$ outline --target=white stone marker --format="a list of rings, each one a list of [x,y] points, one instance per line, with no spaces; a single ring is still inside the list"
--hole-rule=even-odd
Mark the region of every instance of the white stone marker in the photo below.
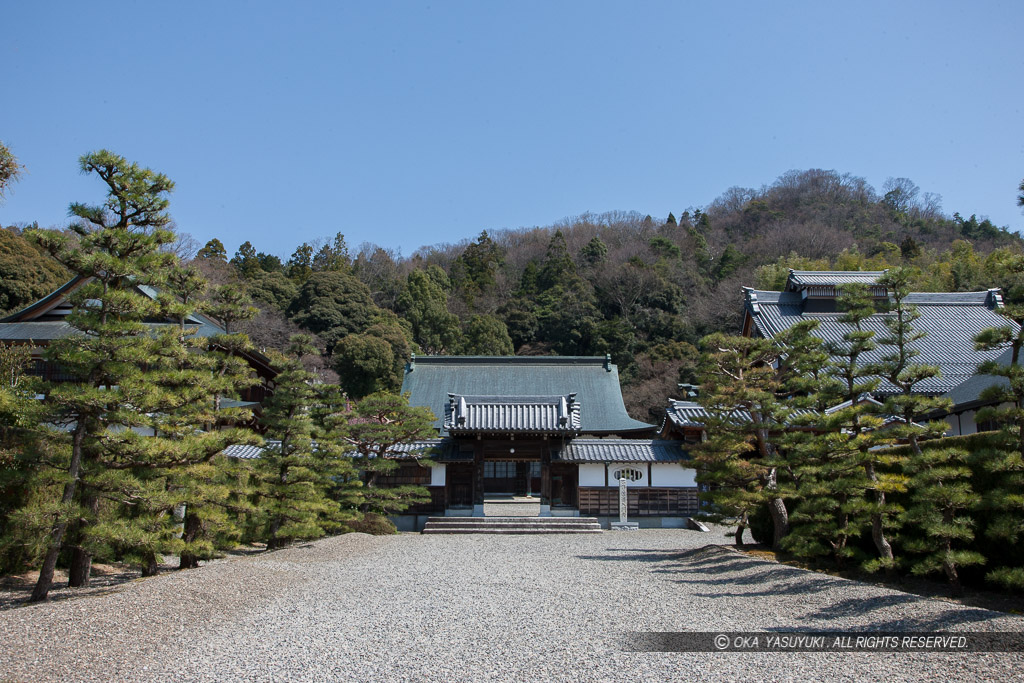
[[[628,481],[627,477],[620,474],[619,483],[619,518],[618,522],[611,522],[610,526],[612,530],[631,531],[638,530],[639,526],[638,522],[628,522]]]
[[[628,488],[627,478],[624,476],[620,476],[619,483],[619,524],[626,524],[628,520]]]

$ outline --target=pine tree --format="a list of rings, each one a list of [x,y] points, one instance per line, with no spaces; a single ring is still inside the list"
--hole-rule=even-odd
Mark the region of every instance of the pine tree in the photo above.
[[[909,442],[912,457],[922,458],[920,440],[928,438],[937,438],[945,432],[946,424],[938,421],[923,426],[914,421],[924,415],[948,407],[948,401],[930,396],[917,390],[922,382],[940,375],[938,366],[915,363],[913,359],[921,353],[912,345],[926,335],[912,325],[921,316],[915,305],[907,303],[911,273],[903,268],[892,268],[878,282],[887,288],[889,295],[888,312],[885,318],[886,333],[878,341],[882,351],[881,358],[871,368],[889,384],[882,411],[902,421],[888,429],[890,437]],[[906,491],[906,481],[897,470],[905,464],[903,456],[870,450],[865,469],[871,482],[872,509],[872,533],[880,558],[865,565],[870,570],[884,569],[891,572],[896,562],[888,536],[898,529],[902,509],[887,498],[887,494]]]
[[[787,548],[799,556],[811,558],[830,556],[840,568],[856,551],[849,541],[860,535],[870,522],[868,505],[865,496],[869,484],[865,464],[874,448],[890,441],[879,431],[884,422],[873,412],[873,404],[864,399],[877,388],[880,381],[861,358],[876,348],[873,331],[864,329],[863,322],[877,311],[864,285],[847,285],[839,300],[839,308],[845,312],[839,320],[850,327],[840,342],[826,343],[823,350],[829,358],[820,387],[818,405],[809,406],[813,411],[812,432],[798,432],[794,446],[799,460],[800,480],[798,494],[801,500],[792,517],[793,529],[787,540]]]
[[[1009,304],[998,311],[1014,325],[985,329],[975,337],[975,347],[980,350],[1005,349],[1009,354],[1008,362],[993,360],[980,363],[978,373],[1003,379],[982,392],[980,398],[990,405],[978,411],[975,417],[977,422],[992,421],[999,425],[999,431],[992,435],[991,445],[977,454],[984,470],[992,475],[997,483],[984,493],[984,507],[995,512],[985,535],[994,541],[1015,546],[1024,538],[1024,430],[1024,368],[1021,364],[1021,351],[1024,346],[1024,304]],[[996,567],[986,575],[989,580],[1015,590],[1024,589],[1024,567]],[[1024,257],[1015,257],[1007,265],[1006,270],[1014,275],[1024,272]]]
[[[339,528],[344,518],[342,507],[328,495],[335,478],[345,478],[351,469],[351,463],[333,450],[313,443],[314,421],[311,409],[317,398],[313,385],[313,376],[302,367],[302,357],[317,353],[309,335],[293,335],[286,354],[273,353],[273,364],[278,373],[274,393],[265,403],[261,422],[266,430],[267,443],[261,457],[257,462],[254,480],[257,490],[259,514],[268,550],[278,549],[294,539],[315,539]]]
[[[359,474],[362,484],[359,509],[362,514],[388,515],[399,513],[414,504],[430,501],[429,493],[422,486],[408,485],[380,487],[377,481],[382,477],[392,474],[407,460],[408,454],[396,458],[398,446],[434,437],[436,433],[433,424],[435,418],[428,408],[409,406],[407,396],[379,392],[366,397],[355,403],[350,410],[336,411],[319,421],[328,426],[323,440],[341,449]],[[429,452],[415,455],[414,460],[422,467],[430,467]]]
[[[214,396],[251,381],[247,372],[242,379],[234,375],[217,378],[209,372],[212,359],[199,351],[206,346],[182,325],[188,305],[203,290],[195,271],[180,271],[175,257],[162,249],[175,239],[167,227],[167,196],[174,184],[165,177],[104,150],[81,157],[82,172],[97,174],[108,186],[107,200],[101,206],[72,205],[77,240],[61,233],[38,231],[33,236],[83,281],[69,296],[73,311],[66,320],[78,333],[53,342],[46,350],[46,359],[76,380],[47,386],[47,422],[68,427],[47,432],[51,447],[68,449],[62,494],[49,513],[52,522],[43,564],[32,600],[45,600],[61,548],[71,548],[70,585],[87,585],[95,551],[113,552],[139,563],[147,573],[154,571],[159,554],[179,547],[172,510],[179,504],[172,478],[177,471],[209,461],[237,435],[229,430],[196,431],[199,424],[224,425],[223,417],[214,417]],[[187,301],[167,296],[153,297],[149,286],[177,289]],[[178,320],[178,324],[152,324],[160,319]]]
[[[130,163],[105,150],[83,156],[80,161],[82,173],[96,173],[108,186],[107,202],[99,206],[72,204],[69,212],[79,220],[73,226],[78,240],[63,234],[39,231],[31,234],[71,271],[90,279],[69,296],[73,309],[66,321],[81,334],[54,341],[47,349],[46,358],[77,378],[78,382],[51,386],[47,390],[48,404],[54,411],[51,419],[69,424],[70,457],[63,493],[54,514],[48,547],[32,600],[45,600],[69,524],[73,532],[72,586],[87,584],[92,556],[85,544],[85,530],[98,513],[99,491],[85,482],[103,473],[99,463],[108,429],[115,424],[122,428],[134,426],[135,418],[123,426],[116,421],[128,411],[124,388],[139,377],[147,346],[145,319],[155,313],[156,303],[137,291],[134,285],[158,283],[174,259],[160,248],[173,242],[173,234],[168,230],[167,197],[174,184],[164,176]],[[52,434],[53,439],[62,439],[62,434]]]
[[[196,254],[196,259],[206,259],[219,261],[223,262],[227,262],[226,250],[222,242],[218,238],[213,238],[206,243]]]
[[[701,395],[699,401],[710,415],[705,426],[709,439],[700,447],[697,461],[700,483],[710,486],[704,497],[738,520],[736,543],[742,545],[742,534],[750,514],[756,506],[767,505],[773,521],[773,547],[778,548],[789,530],[789,518],[785,499],[793,482],[782,479],[781,474],[792,470],[785,451],[786,430],[795,425],[799,402],[793,399],[812,388],[804,375],[809,364],[803,354],[813,352],[817,345],[810,336],[817,323],[800,323],[775,339],[730,336],[719,334],[710,335],[703,340]]]
[[[9,346],[0,344],[0,574],[17,573],[31,558],[32,553],[27,547],[30,543],[26,537],[26,527],[32,528],[31,515],[18,515],[17,511],[29,504],[38,489],[45,489],[36,475],[38,468],[32,461],[35,454],[36,441],[33,428],[40,412],[39,402],[34,399],[34,381],[26,373],[31,364],[31,354],[27,346]]]
[[[159,424],[160,436],[172,438],[188,464],[169,468],[166,473],[167,501],[182,529],[172,545],[180,557],[179,569],[197,567],[199,561],[216,557],[219,551],[232,545],[242,535],[235,520],[251,508],[247,497],[248,463],[213,456],[231,444],[255,444],[263,441],[245,426],[252,421],[251,409],[235,404],[228,408],[223,399],[238,399],[242,391],[259,382],[241,354],[254,350],[246,335],[230,332],[230,324],[253,317],[255,310],[235,288],[228,286],[216,288],[212,301],[199,305],[206,285],[192,269],[180,269],[169,276],[166,290],[168,295],[162,299],[165,315],[179,321],[178,338],[164,347],[171,352],[160,357],[167,371],[168,387],[185,400],[164,406]],[[193,337],[186,324],[187,316],[204,308],[221,320],[228,332],[205,339]]]
[[[963,592],[959,572],[962,567],[986,563],[985,557],[977,552],[959,547],[974,540],[974,519],[964,513],[976,508],[981,501],[981,496],[974,492],[970,484],[971,472],[966,465],[967,453],[959,448],[931,448],[914,454],[904,466],[911,475],[908,487],[911,493],[911,503],[904,516],[904,522],[912,524],[921,535],[905,541],[907,551],[921,555],[910,564],[913,574],[944,572],[955,596]]]

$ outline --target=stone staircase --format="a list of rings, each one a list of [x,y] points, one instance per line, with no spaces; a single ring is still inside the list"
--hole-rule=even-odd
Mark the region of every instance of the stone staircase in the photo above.
[[[422,533],[427,534],[560,534],[601,533],[602,529],[596,518],[592,517],[429,517]]]

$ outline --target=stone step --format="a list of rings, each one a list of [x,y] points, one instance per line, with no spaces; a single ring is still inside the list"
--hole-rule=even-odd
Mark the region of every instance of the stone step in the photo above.
[[[595,523],[599,520],[595,517],[581,516],[574,517],[568,516],[533,517],[513,516],[432,516],[427,518],[427,522],[442,522],[453,521],[482,524],[494,522],[525,521],[542,524],[559,523]]]
[[[430,517],[423,530],[424,534],[453,533],[537,534],[550,533],[602,533],[601,527],[596,518],[589,517]]]
[[[597,534],[604,533],[602,529],[580,528],[492,528],[483,527],[463,528],[437,528],[425,527],[421,533],[430,535],[445,534],[486,534],[511,535],[571,534]]]

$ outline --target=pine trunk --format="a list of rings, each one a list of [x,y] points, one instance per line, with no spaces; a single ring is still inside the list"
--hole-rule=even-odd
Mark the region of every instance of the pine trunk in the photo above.
[[[197,538],[202,526],[200,518],[191,511],[192,506],[189,506],[189,510],[185,515],[182,539],[186,544],[186,548]],[[180,558],[179,569],[183,569],[198,568],[199,558],[186,550],[181,553]]]
[[[53,581],[56,565],[67,527],[67,521],[58,518],[50,532],[51,539],[41,567],[39,577],[30,598],[30,602],[45,601],[48,596],[48,592]],[[82,448],[85,432],[84,420],[79,420],[72,437],[72,451],[68,474],[68,480],[65,485],[61,501],[62,506],[67,506],[73,501],[77,486],[81,466]]]
[[[90,584],[91,574],[92,553],[85,550],[79,545],[73,549],[71,561],[69,569],[69,578],[68,585],[71,587],[86,587]]]
[[[885,563],[887,574],[892,575],[894,570],[893,563],[894,556],[891,545],[885,537],[882,512],[886,503],[885,493],[875,488],[874,495],[877,512],[872,513],[871,518],[872,538],[879,556]],[[875,483],[878,479],[873,463],[868,462],[865,468],[869,481]]]
[[[278,549],[283,546],[283,541],[276,536],[281,526],[281,517],[275,517],[271,522],[269,530],[267,545],[266,549],[269,551]]]
[[[69,572],[69,587],[85,587],[89,585],[91,576],[92,552],[85,549],[84,540],[87,523],[86,519],[95,517],[98,512],[99,502],[94,493],[88,489],[83,489],[82,496],[83,519],[79,521],[75,528],[75,540]]]
[[[743,521],[737,525],[734,543],[735,547],[744,547],[743,535],[746,529],[746,525]]]
[[[156,553],[149,552],[141,568],[141,575],[144,577],[154,576],[158,573],[160,558]]]
[[[773,550],[779,550],[781,547],[781,541],[789,533],[788,513],[783,499],[779,498],[774,498],[769,503],[769,509],[773,523],[773,539],[772,546]]]
[[[963,589],[958,572],[956,564],[950,558],[952,550],[952,541],[947,539],[944,546],[945,557],[943,561],[943,569],[949,581],[951,593],[952,597],[958,597],[962,595]],[[952,525],[954,517],[952,510],[946,510],[943,515],[943,521],[948,526]]]

